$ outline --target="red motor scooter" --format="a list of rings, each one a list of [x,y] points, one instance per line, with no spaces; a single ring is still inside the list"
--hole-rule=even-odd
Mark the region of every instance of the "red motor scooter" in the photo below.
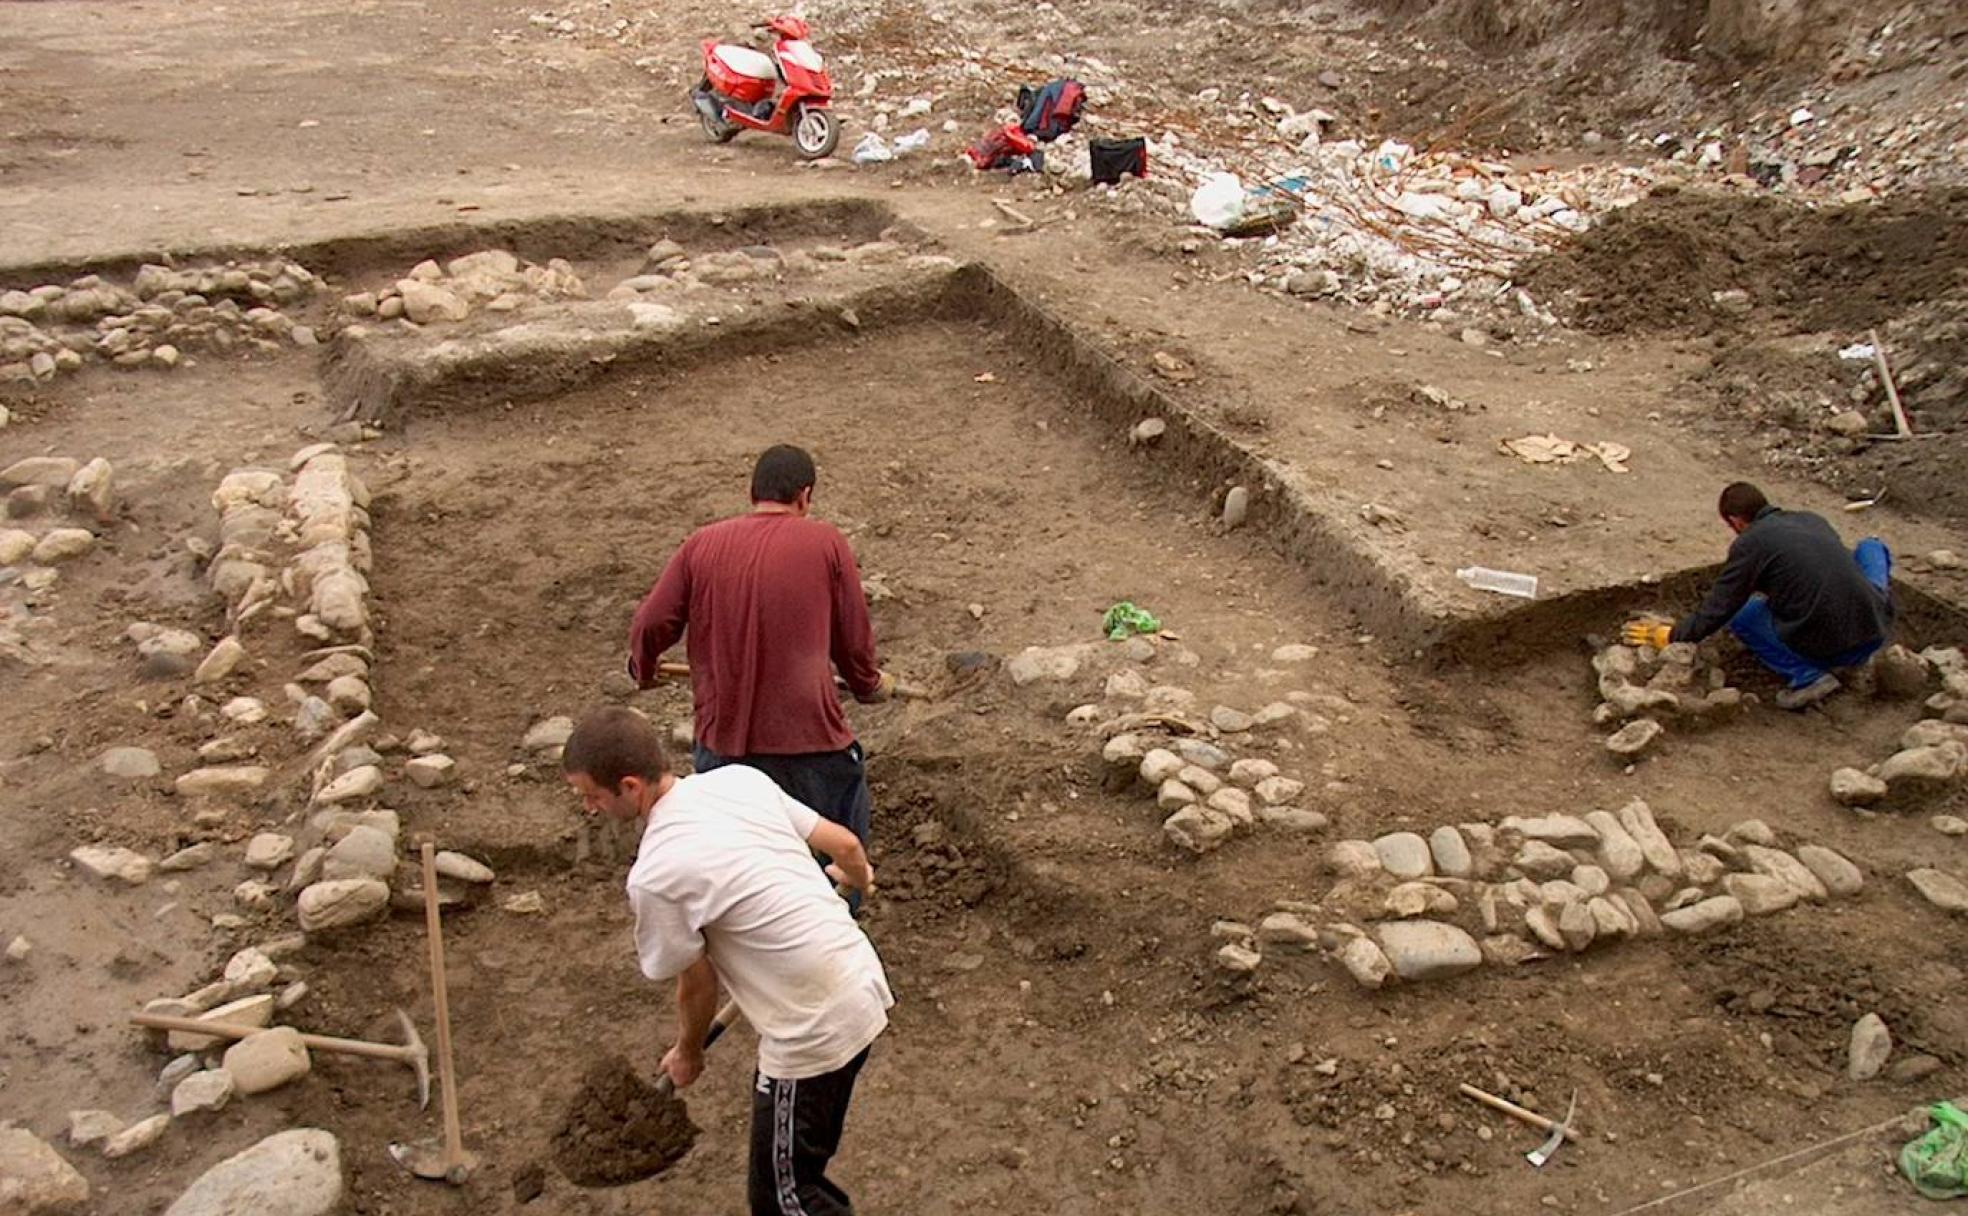
[[[840,139],[840,126],[829,109],[833,87],[822,57],[809,43],[810,26],[798,16],[782,16],[752,26],[779,35],[771,55],[751,48],[708,40],[702,41],[703,79],[689,95],[708,137],[722,144],[746,129],[791,136],[802,159],[822,159],[834,151]]]

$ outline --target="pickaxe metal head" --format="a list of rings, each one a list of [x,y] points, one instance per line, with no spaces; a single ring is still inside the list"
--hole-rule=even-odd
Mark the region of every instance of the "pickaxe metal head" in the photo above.
[[[416,1076],[420,1109],[427,1109],[430,1092],[430,1074],[428,1050],[409,1015],[402,1008],[395,1010],[405,1037],[403,1057],[414,1069]]]

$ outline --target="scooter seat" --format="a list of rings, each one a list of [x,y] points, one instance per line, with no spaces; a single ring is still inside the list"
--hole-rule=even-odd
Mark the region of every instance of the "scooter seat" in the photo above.
[[[777,68],[771,57],[754,49],[732,45],[719,45],[711,52],[725,68],[738,75],[764,80],[777,79]]]

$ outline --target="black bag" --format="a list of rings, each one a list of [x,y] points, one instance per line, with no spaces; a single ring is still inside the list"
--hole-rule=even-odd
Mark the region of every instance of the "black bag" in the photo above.
[[[1126,174],[1145,179],[1148,167],[1146,138],[1137,137],[1130,139],[1092,139],[1089,144],[1092,183],[1098,184],[1116,184]]]

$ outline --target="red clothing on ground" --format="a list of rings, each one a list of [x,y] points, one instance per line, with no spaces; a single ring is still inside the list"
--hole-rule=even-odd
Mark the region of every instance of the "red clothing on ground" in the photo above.
[[[873,634],[857,566],[845,537],[831,524],[789,513],[756,513],[717,522],[695,531],[679,548],[636,613],[631,632],[631,672],[644,687],[654,684],[659,656],[685,634],[693,687],[696,743],[724,757],[841,751],[853,742],[831,677],[835,667],[858,699],[873,695],[880,681]]]

